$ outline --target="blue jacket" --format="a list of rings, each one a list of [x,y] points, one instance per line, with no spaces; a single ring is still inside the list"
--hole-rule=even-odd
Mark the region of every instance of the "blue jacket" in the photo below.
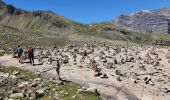
[[[17,52],[18,54],[22,54],[23,52],[22,48],[20,46],[18,49],[17,47]]]

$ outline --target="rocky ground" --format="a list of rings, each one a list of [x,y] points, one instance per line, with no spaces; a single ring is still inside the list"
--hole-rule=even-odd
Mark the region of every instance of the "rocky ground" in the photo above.
[[[0,67],[0,100],[23,100],[38,100],[36,99],[45,100],[87,100],[99,100],[97,94],[95,94],[86,90],[86,87],[82,87],[77,84],[70,82],[54,81],[44,78],[38,76],[37,74],[33,73],[23,70],[18,69],[14,67]]]
[[[30,66],[32,65],[26,63],[26,61],[22,64],[18,64],[18,62],[15,58],[11,58],[11,56],[4,56],[0,57],[0,64],[9,66],[12,65],[32,71],[38,73],[39,75],[46,76],[49,78],[55,78],[57,75],[56,69],[60,69],[60,73],[58,73],[63,80],[72,81],[90,87],[91,91],[100,93],[102,98],[108,100],[169,100],[170,96],[169,94],[170,88],[169,89],[170,73],[169,75],[170,67],[170,51],[168,47],[145,46],[141,45],[129,44],[128,43],[117,45],[119,44],[111,44],[101,43],[99,44],[89,43],[84,45],[78,46],[74,44],[69,45],[63,48],[43,49],[36,49],[35,56],[35,66]]]

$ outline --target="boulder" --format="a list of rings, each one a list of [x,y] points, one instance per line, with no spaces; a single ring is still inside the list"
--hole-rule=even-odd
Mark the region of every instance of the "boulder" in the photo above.
[[[10,97],[11,98],[23,98],[24,96],[24,94],[22,93],[13,93],[15,94],[11,94]]]
[[[30,82],[20,82],[22,83],[18,84],[18,87],[21,88],[25,87],[30,84],[28,83]]]
[[[36,98],[40,98],[44,96],[47,91],[45,90],[47,89],[40,89],[36,91]]]

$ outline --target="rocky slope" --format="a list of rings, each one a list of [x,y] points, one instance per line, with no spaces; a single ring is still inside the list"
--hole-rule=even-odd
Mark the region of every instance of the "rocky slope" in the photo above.
[[[57,76],[56,71],[56,63],[59,59],[60,70],[60,74],[61,79],[71,81],[85,85],[89,86],[93,90],[97,91],[104,99],[102,100],[169,100],[170,96],[170,73],[169,75],[170,67],[170,52],[169,48],[167,48],[156,46],[150,46],[138,45],[117,41],[117,43],[114,42],[109,44],[105,42],[98,44],[93,42],[89,42],[86,44],[80,46],[74,45],[76,44],[71,44],[63,48],[55,49],[45,49],[47,50],[39,49],[35,49],[35,66],[25,63],[29,60],[24,59],[22,64],[19,64],[17,59],[13,58],[9,55],[0,57],[0,63],[4,66],[15,66],[35,72],[42,76],[47,76],[51,78]],[[89,99],[83,99],[86,100],[91,100]]]
[[[2,1],[0,1],[0,24],[3,25],[12,27],[20,29],[34,30],[51,31],[56,31],[60,28],[61,29],[70,28],[72,23],[71,22],[71,21],[50,11],[36,11],[30,12],[20,9],[13,7],[15,6],[9,5],[7,4]]]
[[[34,46],[44,47],[45,46],[52,47],[50,46],[58,45],[62,46],[70,41],[86,41],[93,40],[95,41],[100,40],[98,41],[105,40],[121,40],[125,41],[142,42],[145,40],[156,40],[165,39],[164,37],[169,40],[170,36],[157,34],[150,35],[132,31],[124,29],[110,22],[106,22],[89,25],[76,22],[66,18],[58,15],[50,11],[26,11],[5,3],[1,0],[0,1],[0,48],[8,47],[12,47],[18,45],[27,46],[30,44]],[[163,29],[161,30],[165,30],[166,27],[162,27]],[[131,24],[135,26],[134,22]],[[159,29],[161,28],[156,28]]]
[[[11,5],[5,3],[1,0],[0,1],[0,26],[2,29],[0,32],[0,39],[3,40],[1,43],[4,42],[5,43],[10,41],[6,41],[9,40],[16,39],[16,38],[13,37],[22,37],[19,39],[17,39],[19,41],[13,41],[14,44],[23,44],[25,45],[26,41],[24,44],[21,40],[30,40],[27,42],[33,41],[37,42],[35,43],[31,43],[32,44],[39,44],[37,45],[45,44],[48,43],[53,45],[58,44],[57,42],[53,43],[47,41],[62,40],[69,40],[73,41],[78,39],[81,40],[88,40],[92,38],[94,40],[100,38],[115,40],[127,40],[136,39],[136,34],[129,34],[131,35],[126,34],[126,31],[123,32],[114,25],[109,23],[105,24],[99,23],[95,25],[91,26],[79,23],[58,15],[50,11],[27,11],[20,9],[17,8]],[[40,44],[39,41],[45,41],[45,43],[44,42]],[[31,34],[33,35],[28,35]]]
[[[123,28],[129,29],[134,31],[150,33],[166,33],[170,34],[170,9],[168,8],[161,8],[163,9],[155,10],[150,10],[152,11],[145,10],[132,14],[123,14],[120,16],[118,18],[115,22],[119,25],[125,27]]]

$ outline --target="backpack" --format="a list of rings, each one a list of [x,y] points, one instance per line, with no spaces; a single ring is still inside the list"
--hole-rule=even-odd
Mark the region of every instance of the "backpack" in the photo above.
[[[33,48],[29,48],[28,50],[28,54],[31,55],[33,55]]]
[[[18,54],[22,54],[23,52],[22,48],[18,48],[17,51]]]

